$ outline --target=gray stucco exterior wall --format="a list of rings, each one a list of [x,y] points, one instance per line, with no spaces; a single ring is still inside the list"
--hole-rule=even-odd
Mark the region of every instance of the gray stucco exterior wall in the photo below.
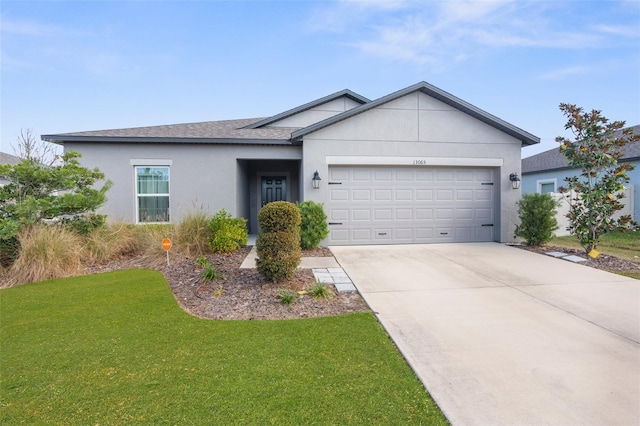
[[[301,158],[301,148],[297,146],[273,146],[194,144],[100,143],[75,143],[65,145],[65,149],[82,153],[81,163],[86,167],[98,167],[114,185],[107,194],[108,199],[101,212],[107,213],[110,221],[136,222],[135,165],[170,166],[170,200],[171,222],[177,223],[189,212],[201,210],[211,214],[223,208],[235,216],[249,217],[257,204],[256,173],[273,171],[280,164],[264,160],[291,161],[287,167],[292,169],[290,186],[292,198],[299,199],[298,165]],[[250,190],[255,192],[251,198]]]
[[[503,242],[514,242],[514,230],[518,220],[516,204],[520,197],[520,190],[513,190],[508,176],[513,172],[520,174],[521,141],[420,92],[415,92],[310,134],[304,137],[302,170],[303,188],[303,199],[311,199],[317,202],[328,203],[328,187],[325,180],[318,190],[313,190],[310,179],[316,169],[322,177],[328,176],[329,168],[332,164],[374,165],[378,164],[404,166],[419,164],[425,166],[471,166],[493,167],[497,172],[497,209],[500,221],[495,230],[495,240]]]

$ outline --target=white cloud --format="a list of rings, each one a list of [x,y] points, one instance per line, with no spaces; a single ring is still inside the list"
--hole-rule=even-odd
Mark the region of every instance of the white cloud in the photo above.
[[[638,37],[638,29],[634,26],[618,24],[614,25],[599,24],[593,25],[593,21],[602,20],[597,11],[582,16],[575,7],[584,7],[576,3],[497,0],[422,1],[385,3],[366,1],[344,0],[337,3],[331,3],[323,9],[324,17],[333,17],[322,25],[315,27],[316,30],[329,30],[347,39],[346,43],[369,55],[417,63],[446,64],[490,50],[519,48],[560,49],[578,49],[606,47],[617,42],[620,36]]]

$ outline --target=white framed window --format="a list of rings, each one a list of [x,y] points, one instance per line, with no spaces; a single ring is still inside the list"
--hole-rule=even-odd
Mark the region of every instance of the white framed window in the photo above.
[[[553,178],[555,179],[551,179],[537,180],[537,192],[541,194],[550,193],[554,193],[558,192],[557,189],[557,179]]]
[[[136,219],[137,223],[165,223],[170,222],[170,180],[169,167],[165,166],[135,166],[136,192]]]

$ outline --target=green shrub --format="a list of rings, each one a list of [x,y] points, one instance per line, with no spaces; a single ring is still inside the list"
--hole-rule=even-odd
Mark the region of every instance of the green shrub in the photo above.
[[[301,220],[299,211],[294,203],[283,201],[278,201],[269,203],[262,208],[258,215],[259,224],[262,231],[267,232],[289,231],[295,228],[299,230]]]
[[[248,241],[248,232],[246,224],[248,222],[243,218],[233,218],[231,214],[222,209],[211,218],[209,225],[210,237],[209,246],[213,252],[220,253],[228,253],[246,245]]]
[[[330,299],[333,295],[329,287],[324,283],[319,281],[308,290],[308,291],[311,296],[316,299],[321,298],[326,299]]]
[[[278,282],[293,278],[296,269],[300,262],[301,254],[301,250],[299,246],[299,237],[298,233],[281,232],[268,232],[259,234],[256,244],[258,258],[256,262],[257,271],[266,278],[274,282]]]
[[[258,257],[256,264],[259,273],[270,281],[277,282],[292,278],[300,261],[301,254],[299,229],[301,220],[299,212],[295,204],[287,202],[273,202],[263,206],[258,215],[258,220],[261,230],[256,243]]]
[[[300,242],[301,248],[307,250],[317,247],[319,244],[329,233],[327,222],[327,217],[323,208],[323,204],[309,200],[298,204],[297,205],[301,216],[300,237]]]
[[[521,223],[516,226],[515,235],[524,239],[529,246],[540,246],[552,239],[554,235],[554,231],[558,229],[558,224],[555,218],[559,201],[557,201],[549,194],[528,193],[523,195],[522,199],[518,203],[518,211]]]
[[[297,294],[289,290],[285,289],[281,289],[278,298],[280,302],[286,305],[289,305],[296,301],[298,297]]]

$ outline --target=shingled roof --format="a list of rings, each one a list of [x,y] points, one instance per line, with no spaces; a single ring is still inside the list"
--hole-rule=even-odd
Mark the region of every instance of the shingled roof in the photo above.
[[[348,90],[343,90],[271,117],[234,120],[215,121],[119,129],[42,135],[42,139],[46,141],[61,144],[77,142],[144,143],[209,143],[261,145],[265,144],[286,145],[300,145],[305,135],[344,120],[415,91],[420,91],[452,106],[520,140],[523,146],[539,143],[539,138],[500,119],[460,99],[425,82],[419,83],[373,101]],[[361,105],[303,128],[271,127],[272,123],[341,97],[347,97]]]
[[[80,141],[137,142],[177,142],[184,141],[192,143],[240,143],[244,140],[259,143],[284,144],[292,144],[289,140],[292,132],[299,128],[258,128],[254,129],[246,127],[265,119],[263,118],[215,121],[143,127],[68,133],[53,135],[43,135],[42,139],[51,142],[58,143]]]
[[[555,148],[530,157],[522,159],[522,175],[540,172],[566,169],[570,168],[567,164],[565,156],[560,152],[559,148]],[[629,144],[625,147],[621,161],[631,161],[640,159],[640,140],[634,143]],[[640,125],[631,127],[635,133],[640,133]],[[622,132],[617,132],[619,136]]]

